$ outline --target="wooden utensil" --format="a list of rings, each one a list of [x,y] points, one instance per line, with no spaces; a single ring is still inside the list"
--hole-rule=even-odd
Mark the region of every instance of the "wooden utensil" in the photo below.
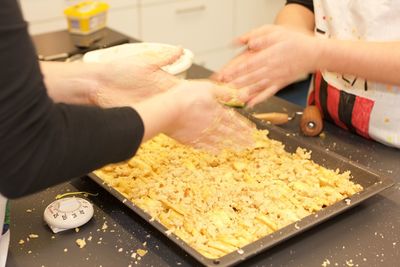
[[[311,105],[309,106],[308,106],[304,109],[303,114],[300,120],[300,128],[304,135],[309,136],[316,136],[320,134],[322,132],[323,128],[323,119],[321,114],[319,110],[316,106],[312,105]]]
[[[253,114],[254,117],[261,120],[267,121],[275,125],[279,125],[287,123],[291,118],[289,117],[287,113],[271,112],[269,113],[265,113]]]
[[[300,124],[300,128],[303,134],[307,136],[316,136],[320,134],[323,128],[323,123],[322,116],[319,110],[316,106],[308,106],[301,112],[295,112],[293,116],[290,116],[286,113],[275,112],[252,114],[255,118],[270,122],[275,125],[279,125],[284,124],[288,122],[293,119],[297,115],[301,115]]]

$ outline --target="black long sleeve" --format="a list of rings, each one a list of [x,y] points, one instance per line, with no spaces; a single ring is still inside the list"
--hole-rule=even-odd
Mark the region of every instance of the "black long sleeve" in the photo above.
[[[314,12],[314,9],[313,0],[287,0],[286,3],[287,4],[293,4],[291,3],[299,4],[307,8],[311,11]]]
[[[16,0],[2,0],[0,6],[0,193],[10,198],[22,196],[87,173],[108,163],[121,161],[133,156],[140,144],[144,131],[143,123],[136,111],[130,108],[101,109],[96,107],[78,106],[54,103],[47,94],[34,49],[27,31],[27,26],[23,19]]]

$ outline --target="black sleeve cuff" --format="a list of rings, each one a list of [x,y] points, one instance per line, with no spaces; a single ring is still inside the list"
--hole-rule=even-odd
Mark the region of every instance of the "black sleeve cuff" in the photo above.
[[[286,5],[291,4],[298,4],[303,6],[307,8],[312,12],[314,12],[314,8],[313,1],[311,0],[287,0],[286,3]]]

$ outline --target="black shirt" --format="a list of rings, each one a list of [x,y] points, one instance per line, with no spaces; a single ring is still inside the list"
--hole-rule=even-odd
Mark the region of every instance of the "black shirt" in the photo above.
[[[307,8],[313,12],[314,12],[313,0],[287,0],[286,4],[290,4],[292,3],[299,4]]]
[[[136,111],[131,108],[102,109],[97,107],[81,106],[54,103],[47,94],[34,49],[27,31],[27,25],[23,18],[16,0],[2,0],[0,4],[0,193],[9,198],[22,196],[66,180],[83,175],[106,164],[121,161],[133,156],[141,142],[144,131],[143,123]]]

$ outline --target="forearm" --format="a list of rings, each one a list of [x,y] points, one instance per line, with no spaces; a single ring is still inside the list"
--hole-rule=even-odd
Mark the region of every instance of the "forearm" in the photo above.
[[[40,67],[44,76],[44,80],[49,96],[56,102],[60,102],[74,104],[92,105],[91,95],[100,85],[100,79],[99,75],[102,71],[101,69],[103,66],[99,64],[91,64],[79,62],[70,63],[58,62],[40,62]]]
[[[181,112],[181,109],[177,108],[183,102],[178,100],[182,97],[182,94],[172,97],[170,97],[174,95],[174,88],[171,91],[153,96],[153,97],[138,103],[131,105],[137,111],[141,118],[143,122],[144,128],[143,142],[150,139],[159,133],[168,133],[171,127],[173,127],[175,121]]]
[[[400,85],[400,77],[399,73],[400,67],[400,42],[379,42],[349,41],[345,41],[329,39],[317,39],[318,45],[317,53],[318,57],[316,70],[326,70],[345,74],[349,74],[364,78],[371,81],[387,83],[396,85]]]
[[[275,20],[275,24],[285,26],[302,30],[309,31],[310,33],[314,31],[315,24],[314,15],[312,11],[305,7],[301,5],[297,4],[288,4],[280,11]]]

